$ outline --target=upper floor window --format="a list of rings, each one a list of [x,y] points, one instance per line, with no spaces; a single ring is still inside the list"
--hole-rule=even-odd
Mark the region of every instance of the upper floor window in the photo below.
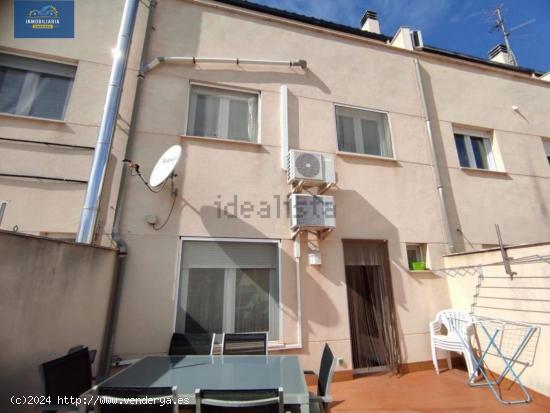
[[[63,119],[77,68],[74,66],[0,53],[0,112],[20,115],[54,119]]]
[[[191,85],[187,133],[188,135],[256,142],[258,141],[258,93],[247,93],[195,85]]]
[[[473,132],[471,133],[455,133],[454,135],[459,161],[461,167],[491,170],[497,170],[493,154],[491,138],[480,132]]]
[[[550,140],[544,140],[543,143],[547,160],[550,166]]]
[[[386,113],[372,111],[339,106],[336,106],[336,122],[337,128],[338,150],[348,152],[386,157],[393,157],[393,153],[389,128],[388,117]]]

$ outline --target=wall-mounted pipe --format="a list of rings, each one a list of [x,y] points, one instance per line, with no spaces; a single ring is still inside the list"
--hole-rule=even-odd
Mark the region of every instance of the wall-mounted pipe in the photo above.
[[[304,70],[307,69],[307,62],[302,59],[291,61],[265,60],[233,58],[221,58],[199,57],[188,57],[166,56],[158,56],[146,65],[143,65],[140,72],[142,75],[150,71],[159,65],[164,62],[174,62],[195,64],[200,63],[218,64],[255,65],[285,66],[292,67],[299,67]]]
[[[287,170],[287,160],[289,149],[289,140],[288,117],[288,86],[283,84],[280,88],[280,120],[281,154],[281,166],[283,170]]]
[[[116,49],[113,50],[113,64],[102,117],[99,127],[97,140],[92,165],[79,227],[76,239],[77,242],[91,244],[94,236],[103,185],[115,130],[129,54],[138,8],[140,0],[126,0],[123,11]]]
[[[98,377],[106,377],[109,375],[114,348],[114,344],[121,298],[126,266],[126,258],[128,254],[128,247],[120,233],[120,223],[125,192],[126,181],[128,174],[127,164],[124,163],[122,170],[116,207],[111,237],[115,242],[119,252],[117,269],[113,286],[113,292],[111,298],[102,347],[103,351],[100,358]],[[141,101],[144,77],[138,76],[134,98],[132,116],[128,133],[128,139],[125,151],[125,158],[131,158],[134,140],[136,131],[137,119],[140,114]],[[143,63],[148,52],[150,44],[150,37],[153,25],[154,16],[158,1],[152,0],[149,3],[147,20],[141,53],[140,62]]]
[[[453,235],[452,227],[450,223],[447,201],[445,195],[445,189],[442,183],[440,165],[437,153],[435,142],[433,138],[433,131],[425,95],[424,82],[423,84],[420,68],[420,64],[418,58],[414,58],[416,74],[419,90],[423,114],[425,121],[426,130],[430,146],[432,160],[434,168],[437,192],[444,226],[444,230],[449,252],[453,253],[456,250]]]
[[[296,272],[297,306],[296,314],[297,322],[297,342],[295,348],[302,348],[302,325],[301,302],[301,238],[299,233],[294,241],[294,252],[296,264]]]

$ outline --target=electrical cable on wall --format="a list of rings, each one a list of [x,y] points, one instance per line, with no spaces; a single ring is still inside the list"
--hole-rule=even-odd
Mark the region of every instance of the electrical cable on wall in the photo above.
[[[144,178],[141,172],[139,164],[129,159],[124,159],[123,162],[127,164],[130,171],[131,176],[138,176],[149,191],[156,194],[162,192],[166,185],[166,183],[169,179],[171,185],[170,194],[173,199],[168,215],[161,225],[157,227],[157,217],[153,215],[147,217],[147,221],[155,231],[159,231],[166,226],[174,210],[175,204],[178,197],[178,191],[175,187],[174,180],[177,175],[174,171],[182,155],[182,148],[178,144],[171,147],[160,157],[152,171],[148,181]]]
[[[173,200],[172,205],[170,209],[169,213],[166,219],[163,223],[162,225],[158,226],[152,225],[152,228],[157,231],[161,230],[168,222],[171,216],[176,202],[177,196],[177,189],[176,192],[171,196],[173,196]]]

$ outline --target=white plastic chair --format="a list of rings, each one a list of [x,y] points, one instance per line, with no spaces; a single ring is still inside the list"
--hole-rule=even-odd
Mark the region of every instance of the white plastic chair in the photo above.
[[[439,312],[434,321],[430,322],[431,348],[433,363],[438,375],[439,369],[436,350],[438,348],[446,351],[446,357],[448,368],[452,368],[451,356],[450,352],[452,351],[460,353],[464,356],[469,375],[473,373],[475,362],[473,358],[473,351],[470,340],[475,334],[472,317],[467,313],[463,311],[448,309]],[[442,327],[445,327],[447,333],[443,334]]]

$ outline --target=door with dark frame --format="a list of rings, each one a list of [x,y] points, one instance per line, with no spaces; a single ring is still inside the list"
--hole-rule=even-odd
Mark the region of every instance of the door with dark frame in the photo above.
[[[400,353],[389,261],[388,246],[386,241],[356,240],[343,240],[344,258],[347,289],[353,364],[354,373],[358,374],[386,370],[398,371],[400,363]]]

